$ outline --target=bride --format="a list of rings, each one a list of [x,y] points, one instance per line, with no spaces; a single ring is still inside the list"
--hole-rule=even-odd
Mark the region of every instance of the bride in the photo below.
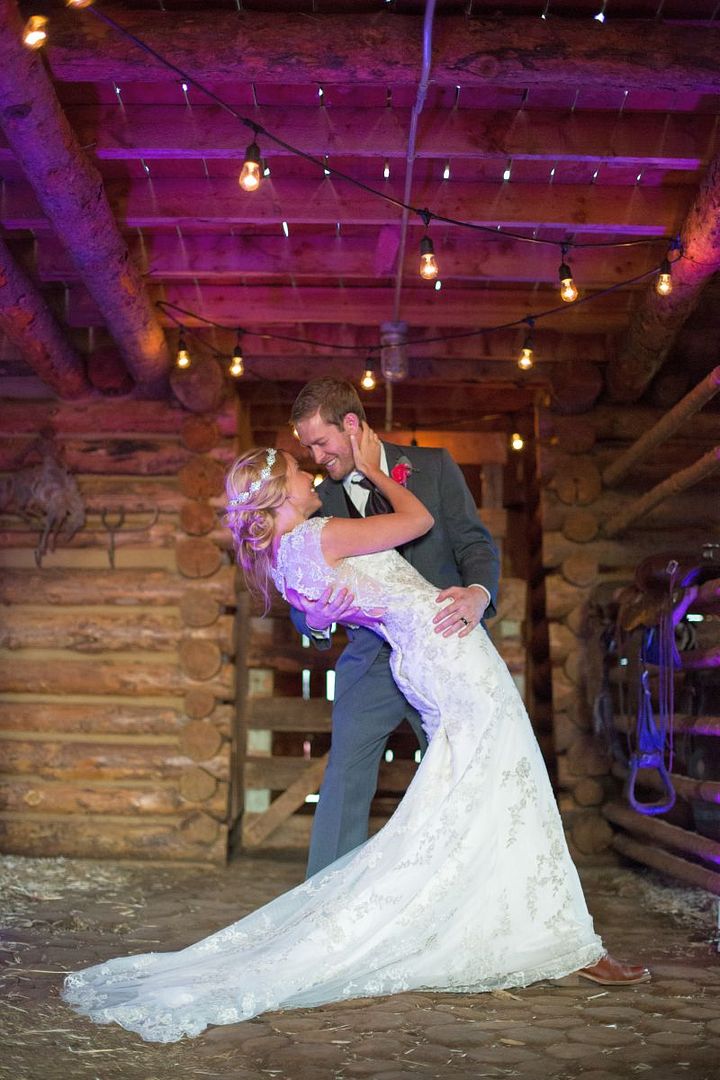
[[[403,693],[420,713],[430,746],[394,816],[379,833],[296,888],[243,919],[181,951],[118,958],[66,977],[63,998],[98,1023],[117,1023],[151,1041],[168,1042],[199,1034],[209,1025],[236,1023],[267,1011],[412,990],[478,992],[519,986],[576,972],[604,985],[645,981],[650,975],[644,968],[622,966],[607,955],[594,929],[565,840],[550,783],[528,717],[509,673],[482,627],[464,638],[432,633],[437,591],[393,549],[427,533],[434,521],[420,500],[381,471],[378,437],[364,424],[352,441],[355,465],[391,504],[394,512],[366,519],[317,518],[320,499],[292,456],[272,449],[253,450],[235,462],[228,476],[228,519],[239,561],[251,586],[268,601],[272,582],[282,594],[294,590],[311,599],[328,587],[345,587],[354,595],[361,621],[390,643],[392,674]]]

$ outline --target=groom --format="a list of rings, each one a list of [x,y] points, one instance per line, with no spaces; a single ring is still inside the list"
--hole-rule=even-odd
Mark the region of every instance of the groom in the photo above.
[[[337,594],[327,591],[314,604],[295,592],[293,623],[320,648],[330,648],[330,624],[345,622],[349,641],[337,664],[330,756],[314,818],[308,867],[309,877],[367,839],[370,805],[376,790],[379,765],[390,733],[407,717],[424,750],[426,743],[418,714],[397,689],[389,669],[389,647],[369,629],[353,626],[354,598],[341,589]],[[465,636],[476,628],[484,616],[494,615],[499,571],[497,550],[486,528],[482,525],[461,471],[445,450],[382,444],[381,468],[407,486],[428,508],[436,521],[429,533],[403,546],[400,552],[420,573],[438,587],[438,609],[434,629],[437,634]],[[350,438],[367,418],[353,385],[327,376],[308,383],[298,395],[290,417],[300,441],[329,475],[318,487],[324,516],[361,517],[391,509],[375,489],[368,491],[363,477],[355,471]]]

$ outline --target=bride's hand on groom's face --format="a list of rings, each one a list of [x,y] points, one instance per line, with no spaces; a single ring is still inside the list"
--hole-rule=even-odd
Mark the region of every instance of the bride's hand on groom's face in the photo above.
[[[356,469],[366,475],[369,470],[379,468],[381,453],[380,439],[367,423],[363,422],[357,428],[348,430],[350,438],[354,462]]]

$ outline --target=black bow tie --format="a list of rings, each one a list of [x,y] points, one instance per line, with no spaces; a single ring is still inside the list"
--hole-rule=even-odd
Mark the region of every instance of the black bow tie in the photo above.
[[[360,479],[353,479],[352,483],[358,485],[369,492],[365,510],[365,517],[393,512],[392,511],[392,505],[365,476]]]

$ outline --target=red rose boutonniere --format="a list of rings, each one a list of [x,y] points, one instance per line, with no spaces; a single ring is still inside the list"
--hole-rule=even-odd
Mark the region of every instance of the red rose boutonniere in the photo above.
[[[407,486],[408,479],[412,472],[412,468],[409,462],[405,461],[399,461],[392,469],[390,475],[395,481],[404,487]]]

